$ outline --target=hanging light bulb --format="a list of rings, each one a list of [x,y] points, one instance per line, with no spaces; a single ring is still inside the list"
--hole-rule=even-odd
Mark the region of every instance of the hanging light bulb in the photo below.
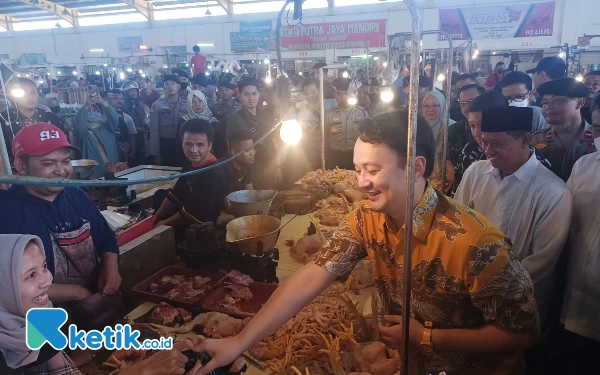
[[[139,70],[139,73],[142,74],[143,72],[143,70]]]
[[[144,73],[142,73],[141,76],[142,78],[146,78],[146,74]]]
[[[205,13],[205,15],[210,16],[213,14],[211,12],[210,9],[207,9]]]
[[[100,75],[100,72],[98,71],[95,72],[96,75]]]
[[[116,71],[116,68],[113,67],[113,71]]]
[[[380,60],[379,59],[379,56],[375,56],[372,58],[376,61]]]
[[[105,67],[107,67],[109,65],[105,63],[105,64],[102,65]]]
[[[127,68],[127,72],[132,72],[133,71],[132,68]]]
[[[295,119],[291,120],[287,120],[283,121],[280,131],[280,136],[284,143],[291,145],[297,144],[302,137],[302,128],[300,127]]]
[[[119,76],[122,81],[125,77],[125,76],[124,72],[120,72],[119,75]]]
[[[21,77],[21,74],[19,73],[17,73],[17,77]]]
[[[343,79],[344,78],[348,78],[349,76],[348,72],[346,71],[345,70],[342,74]]]
[[[75,75],[77,75],[77,71],[73,71],[73,75],[77,76]]]
[[[264,59],[264,64],[270,64],[270,60],[267,58]]]
[[[163,65],[163,68],[166,69],[169,67],[167,65]]]
[[[381,100],[386,103],[392,102],[394,95],[390,88],[388,88],[381,92]]]
[[[52,74],[49,72],[47,72],[47,75],[50,76]]]
[[[298,73],[300,77],[301,76],[304,74],[301,72]]]
[[[445,75],[442,73],[440,73],[437,77],[437,79],[439,82],[443,82],[445,79]]]
[[[63,73],[60,71],[58,71],[57,74],[60,75]]]
[[[205,73],[206,76],[210,76],[210,73],[208,72]]]
[[[386,68],[388,66],[388,62],[386,61],[383,62],[383,67]]]
[[[580,74],[576,76],[575,79],[580,82],[582,82],[584,78],[583,75]]]
[[[269,84],[272,82],[272,78],[269,76],[267,76],[265,80],[266,83]]]

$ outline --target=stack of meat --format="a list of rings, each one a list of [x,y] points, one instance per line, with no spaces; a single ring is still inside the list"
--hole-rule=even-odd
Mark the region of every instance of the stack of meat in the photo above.
[[[169,275],[164,276],[155,283],[150,284],[149,289],[151,293],[163,295],[168,298],[180,300],[192,303],[197,302],[204,298],[208,293],[212,291],[212,287],[210,284],[212,280],[210,277],[195,276],[188,279],[183,275]]]
[[[244,301],[248,301],[252,299],[253,295],[249,287],[254,281],[251,277],[236,270],[227,273],[225,281],[225,288],[230,291],[219,303],[221,308],[227,311],[238,313],[243,313],[238,306],[239,302]]]
[[[301,186],[305,190],[319,194],[326,194],[332,191],[335,184],[342,182],[346,183],[348,188],[357,188],[357,175],[356,171],[344,170],[337,168],[334,170],[325,170],[319,169],[315,171],[308,172],[300,181]]]
[[[191,316],[190,312],[182,308],[176,308],[164,302],[162,302],[154,308],[151,314],[151,320],[155,322],[161,322],[161,324],[166,325],[176,323],[182,324],[191,320]]]
[[[237,319],[225,314],[218,312],[209,312],[197,315],[193,320],[186,324],[179,327],[169,327],[158,325],[153,325],[161,335],[167,336],[173,334],[186,334],[192,331],[195,326],[202,326],[202,332],[208,337],[217,339],[231,337],[240,333],[250,319],[251,318],[241,319]]]

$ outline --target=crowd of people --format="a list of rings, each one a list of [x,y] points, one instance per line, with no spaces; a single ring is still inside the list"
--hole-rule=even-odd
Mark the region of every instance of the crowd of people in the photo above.
[[[592,201],[600,196],[600,72],[589,71],[581,82],[565,76],[564,62],[557,57],[543,58],[533,71],[496,74],[482,88],[473,76],[465,73],[454,78],[448,123],[445,117],[446,98],[422,75],[419,80],[415,183],[413,273],[410,334],[410,367],[432,373],[466,374],[573,373],[592,370],[600,344],[598,269],[600,254],[599,215]],[[298,146],[285,145],[274,132],[255,144],[291,112],[263,82],[248,77],[235,83],[230,77],[212,85],[203,71],[194,76],[176,71],[161,77],[166,96],[160,97],[149,81],[126,82],[120,90],[92,94],[76,116],[73,132],[78,149],[71,144],[57,115],[38,109],[34,82],[18,79],[25,92],[2,125],[15,174],[34,177],[71,178],[70,150],[99,163],[89,178],[99,178],[131,165],[146,163],[182,167],[183,172],[212,167],[206,172],[180,178],[173,189],[156,193],[155,225],[171,225],[180,233],[193,223],[216,222],[226,206],[228,193],[244,189],[287,188],[305,173],[321,167],[321,141],[325,142],[327,167],[357,170],[359,186],[368,199],[345,219],[314,260],[287,279],[238,337],[184,343],[182,347],[209,352],[214,361],[197,372],[206,375],[216,366],[230,363],[252,344],[278,328],[337,279],[346,279],[360,259],[374,260],[374,276],[384,304],[386,316],[379,326],[380,339],[393,349],[401,346],[402,280],[407,146],[409,77],[404,78],[391,103],[381,102],[382,85],[372,78],[358,88],[354,105],[351,79],[337,78],[329,83],[322,104],[318,77],[305,78],[301,86],[304,98],[292,111],[304,133]],[[0,300],[0,349],[8,372],[39,373],[43,368],[72,369],[74,364],[64,352],[33,352],[24,347],[24,316],[29,308],[54,305],[66,308],[97,293],[115,296],[121,284],[115,235],[90,198],[77,188],[19,185],[0,191],[2,244],[0,276],[9,287]],[[180,349],[137,365],[160,368],[159,360],[178,368],[156,374],[181,373]],[[325,129],[320,129],[321,103],[324,107]],[[448,140],[442,139],[448,124]]]

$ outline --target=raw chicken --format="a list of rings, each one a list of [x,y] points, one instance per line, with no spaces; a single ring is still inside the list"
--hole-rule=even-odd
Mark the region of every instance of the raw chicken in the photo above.
[[[315,234],[300,238],[295,245],[290,248],[290,256],[297,261],[304,264],[308,263],[311,260],[311,256],[315,254],[326,242],[328,237],[330,237],[334,232],[327,232],[324,234],[319,231]]]
[[[249,320],[243,320],[234,318],[222,313],[216,312],[209,312],[207,313],[199,314],[190,322],[180,327],[167,327],[153,324],[152,326],[158,329],[160,334],[167,335],[172,333],[181,334],[186,334],[192,331],[195,325],[203,326],[203,331],[208,337],[215,338],[223,338],[235,336],[240,332]]]
[[[245,286],[250,286],[248,285],[254,282],[254,281],[250,276],[243,274],[239,271],[235,270],[233,270],[226,275],[227,279],[225,282],[227,284],[233,284]]]
[[[115,369],[114,373],[121,371],[145,359],[146,355],[146,350],[126,349],[122,349],[113,353],[102,365]]]
[[[380,341],[377,341],[364,344],[361,344],[364,361],[368,368],[369,372],[373,375],[390,375],[396,373],[400,367],[400,359],[397,351],[386,347],[386,345]]]
[[[196,289],[201,289],[213,280],[210,277],[194,276],[192,280],[193,282],[193,287]]]
[[[164,324],[169,324],[173,322],[176,317],[180,315],[180,312],[175,308],[165,302],[161,302],[152,312],[151,317],[153,320],[160,321]]]
[[[367,260],[363,260],[356,266],[351,274],[352,282],[350,288],[356,295],[360,294],[360,290],[375,285],[375,281],[373,276],[374,266],[374,262]]]
[[[245,300],[247,301],[252,299],[253,298],[253,294],[249,288],[244,286],[238,285],[228,285],[224,288],[230,290],[229,295],[231,297],[237,300]]]

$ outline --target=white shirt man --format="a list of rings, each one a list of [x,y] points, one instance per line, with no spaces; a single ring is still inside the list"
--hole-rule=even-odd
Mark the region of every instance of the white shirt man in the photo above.
[[[537,160],[535,153],[530,150],[532,108],[507,107],[484,111],[482,119],[482,146],[488,160],[476,162],[466,171],[455,195],[455,200],[476,210],[484,215],[509,237],[513,244],[513,251],[529,274],[533,282],[541,323],[545,318],[554,287],[556,263],[562,251],[568,236],[572,207],[571,196],[564,182]]]

